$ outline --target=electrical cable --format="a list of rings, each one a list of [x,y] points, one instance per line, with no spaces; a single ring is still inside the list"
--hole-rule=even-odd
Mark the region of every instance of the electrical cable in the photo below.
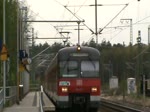
[[[130,4],[125,4],[125,5],[122,9],[122,10],[118,12],[116,16],[111,19],[112,20],[108,22],[103,28],[98,31],[100,35],[100,33],[113,21],[125,8]]]

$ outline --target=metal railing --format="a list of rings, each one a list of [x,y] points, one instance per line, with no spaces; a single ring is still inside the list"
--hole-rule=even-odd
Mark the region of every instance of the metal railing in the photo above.
[[[17,87],[15,86],[9,86],[7,87],[6,88],[6,101],[8,104],[8,106],[12,105],[12,104],[16,103],[17,91]]]
[[[3,110],[4,105],[3,107],[4,104],[4,101],[3,96],[4,98],[3,94],[4,92],[2,88],[0,91],[0,112],[4,111]]]
[[[43,105],[43,87],[41,85],[40,91],[39,95],[40,93],[40,100],[39,98],[40,102],[39,100],[40,105],[40,109],[39,107],[40,111],[40,112],[44,112]]]
[[[15,102],[16,104],[16,100],[17,92],[16,91],[17,87],[15,86],[8,86],[4,89],[6,89],[6,95],[5,100],[6,98],[6,102],[5,106],[9,106],[14,104]],[[4,106],[4,90],[1,86],[0,88],[0,112],[3,110]]]

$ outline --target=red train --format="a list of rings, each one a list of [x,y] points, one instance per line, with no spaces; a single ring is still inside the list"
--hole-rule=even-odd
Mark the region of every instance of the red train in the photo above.
[[[89,112],[87,111],[92,110],[96,111],[98,108],[100,104],[100,93],[101,88],[100,71],[100,53],[97,49],[89,47],[85,47],[75,46],[73,47],[67,47],[60,50],[59,51],[55,57],[51,62],[45,74],[45,83],[43,86],[46,93],[53,101],[56,105],[56,108],[59,110],[65,109],[68,110],[68,108],[71,112],[75,110],[80,109],[84,111],[85,112]]]

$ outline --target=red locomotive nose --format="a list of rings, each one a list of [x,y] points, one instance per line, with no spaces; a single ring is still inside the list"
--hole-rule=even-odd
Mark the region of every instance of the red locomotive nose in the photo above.
[[[93,95],[100,95],[100,80],[95,78],[91,79],[93,80],[85,78],[83,79],[79,79],[73,78],[75,79],[62,79],[58,82],[68,82],[70,84],[68,85],[61,85],[59,86],[59,90],[58,94],[67,96],[68,95],[72,93],[80,93],[78,94],[82,93],[80,94],[87,93]],[[58,83],[60,84],[62,83]]]

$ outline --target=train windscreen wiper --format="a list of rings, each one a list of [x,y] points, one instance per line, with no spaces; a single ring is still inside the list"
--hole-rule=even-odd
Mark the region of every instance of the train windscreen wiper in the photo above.
[[[63,67],[64,71],[65,69],[65,68],[67,65],[70,59],[69,57],[66,61],[66,62]]]
[[[96,67],[90,56],[88,56],[88,58],[94,67],[95,70],[96,68]]]

